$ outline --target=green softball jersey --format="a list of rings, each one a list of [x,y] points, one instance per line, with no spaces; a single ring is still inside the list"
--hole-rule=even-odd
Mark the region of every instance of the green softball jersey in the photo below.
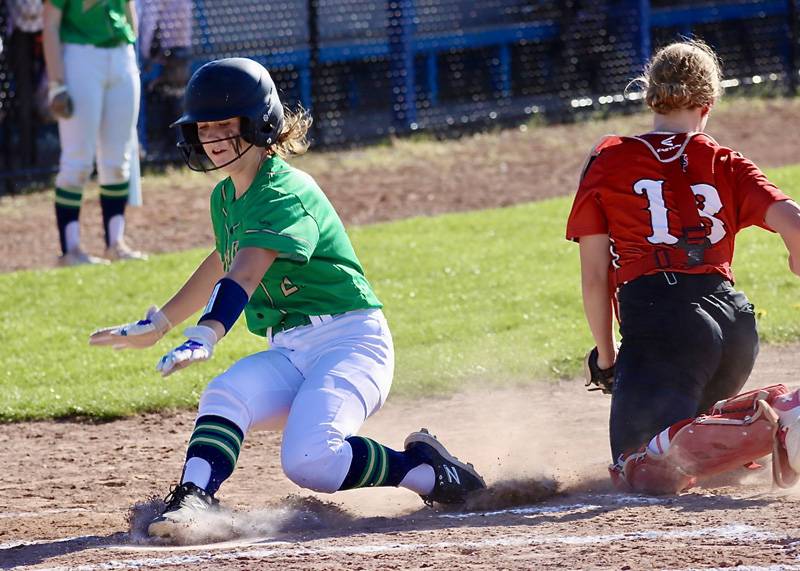
[[[265,336],[269,327],[287,328],[305,323],[302,316],[336,314],[359,309],[382,307],[368,282],[343,225],[332,205],[311,176],[291,166],[278,156],[272,156],[264,162],[248,190],[237,199],[232,181],[227,177],[215,187],[211,196],[211,215],[217,249],[227,273],[238,250],[248,247],[258,247],[276,251],[280,254],[267,271],[244,309],[248,328],[255,334]]]
[[[125,8],[128,0],[50,0],[51,4],[62,11],[62,17],[60,31],[60,38],[63,43],[82,44],[88,44],[100,47],[112,47],[124,44],[133,44],[136,39],[133,29],[127,18]]]

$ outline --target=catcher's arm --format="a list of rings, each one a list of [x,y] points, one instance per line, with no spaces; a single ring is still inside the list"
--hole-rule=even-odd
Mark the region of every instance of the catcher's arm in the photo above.
[[[789,267],[793,273],[800,275],[800,207],[792,200],[774,203],[768,208],[765,217],[765,223],[779,234],[783,240],[789,253]]]
[[[613,315],[611,299],[609,295],[608,272],[611,257],[609,236],[605,234],[582,236],[579,243],[580,249],[582,293],[584,310],[596,347],[596,357],[592,360],[597,372],[612,369],[616,359],[616,347],[613,328]],[[590,383],[601,376],[593,374],[587,377]],[[590,360],[591,354],[587,356],[587,367]]]
[[[586,380],[585,386],[591,391],[595,391],[599,390],[604,394],[611,394],[612,390],[615,372],[615,364],[605,369],[598,367],[598,350],[595,346],[586,356],[584,360],[584,372]]]

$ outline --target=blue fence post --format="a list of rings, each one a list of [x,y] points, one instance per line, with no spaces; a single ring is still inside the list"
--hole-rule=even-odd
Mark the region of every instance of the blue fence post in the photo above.
[[[306,5],[307,9],[309,41],[308,64],[299,68],[299,84],[301,101],[306,110],[313,116],[317,99],[317,95],[315,83],[320,69],[320,49],[319,26],[319,0],[307,0]],[[312,135],[319,129],[319,123],[312,122]]]
[[[617,49],[622,53],[626,53],[629,59],[632,77],[639,75],[643,66],[647,63],[651,53],[651,8],[649,0],[619,0],[615,2],[616,8],[609,22],[611,28],[610,33],[617,36]]]
[[[492,66],[492,70],[494,89],[502,98],[508,98],[511,94],[511,66],[512,58],[511,47],[509,43],[504,43],[497,47],[497,64]]]
[[[437,53],[432,50],[426,54],[426,76],[428,92],[429,102],[432,107],[437,105],[439,92],[438,85],[438,60]]]
[[[639,20],[637,49],[638,63],[643,66],[646,64],[650,57],[652,51],[651,38],[651,11],[650,0],[638,0],[638,4],[637,8],[639,13]]]
[[[393,122],[398,130],[405,131],[410,130],[417,120],[416,97],[416,85],[413,47],[415,24],[415,9],[413,0],[387,0],[387,33],[389,48],[390,72],[390,81],[392,92],[392,114]]]
[[[312,80],[310,66],[304,65],[297,68],[300,98],[301,104],[306,111],[312,113],[313,102],[312,91]]]
[[[146,99],[147,79],[141,72],[139,78],[140,85],[139,108],[137,119],[137,132],[139,147],[144,148],[146,153],[148,152],[147,126],[147,110]],[[135,48],[137,60],[137,65],[140,71],[144,63],[144,58],[141,52],[141,39],[137,37]]]

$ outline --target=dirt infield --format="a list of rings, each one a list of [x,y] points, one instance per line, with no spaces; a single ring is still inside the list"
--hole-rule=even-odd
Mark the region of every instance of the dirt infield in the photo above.
[[[608,398],[584,390],[580,381],[540,382],[523,387],[487,392],[476,386],[445,400],[406,401],[394,399],[366,425],[364,433],[399,448],[405,434],[426,425],[461,457],[474,463],[485,475],[491,489],[461,512],[429,511],[410,491],[389,489],[360,490],[329,496],[308,495],[280,474],[278,434],[257,432],[246,439],[237,470],[218,495],[228,510],[204,528],[213,544],[169,546],[155,544],[141,536],[143,518],[178,476],[194,415],[188,411],[148,415],[110,423],[35,422],[1,426],[0,437],[0,569],[149,569],[240,570],[260,568],[327,570],[332,569],[697,569],[800,570],[800,487],[790,494],[772,489],[768,468],[744,472],[676,497],[656,498],[613,493],[606,475]],[[349,224],[512,204],[572,192],[585,152],[602,133],[647,130],[647,118],[638,116],[584,124],[483,134],[443,143],[399,141],[386,148],[309,156],[297,164],[314,174]],[[212,244],[206,204],[212,177],[171,176],[145,179],[146,206],[130,213],[132,243],[154,253]],[[733,101],[716,112],[709,129],[722,143],[735,146],[765,167],[800,161],[800,144],[791,125],[800,117],[800,101]],[[52,214],[52,193],[0,200],[0,271],[53,266],[57,241]],[[800,385],[795,373],[798,347],[764,347],[750,385]],[[95,198],[87,200],[82,226],[90,251],[100,253],[100,214]]]
[[[704,569],[739,566],[748,569],[800,569],[800,497],[772,491],[768,468],[745,474],[741,485],[720,481],[677,497],[657,498],[612,493],[606,477],[608,397],[586,392],[578,380],[484,393],[476,389],[442,401],[392,401],[366,425],[364,433],[398,447],[406,433],[427,425],[455,451],[482,469],[493,493],[477,499],[465,512],[432,512],[406,490],[376,489],[345,492],[331,496],[308,496],[282,476],[279,466],[279,439],[275,433],[256,433],[247,439],[236,473],[220,492],[221,503],[235,511],[208,524],[219,544],[181,547],[159,546],[141,539],[141,518],[130,535],[126,519],[129,507],[154,495],[163,495],[178,474],[193,418],[192,413],[152,415],[106,424],[26,423],[5,427],[0,438],[0,464],[5,468],[0,491],[0,568],[104,570],[108,569],[179,568],[226,570],[264,568],[297,569]],[[793,371],[794,349],[769,347],[761,357],[751,384],[798,383]]]
[[[508,205],[574,192],[581,167],[592,145],[607,133],[633,134],[650,129],[649,115],[639,115],[560,126],[514,129],[468,136],[452,141],[401,140],[382,147],[341,152],[312,153],[293,162],[311,173],[318,181],[348,225]],[[129,210],[128,224],[131,243],[149,252],[176,251],[213,244],[208,212],[208,197],[218,175],[197,175],[183,170],[169,177],[143,177],[144,207]],[[765,168],[800,162],[800,143],[795,127],[800,116],[800,99],[784,100],[731,99],[713,113],[707,130],[722,143],[736,148]],[[53,196],[51,192],[28,196],[0,199],[0,221],[4,233],[0,245],[0,271],[54,266],[59,248],[54,219]],[[99,255],[103,253],[101,220],[96,188],[88,188],[81,217],[82,233],[87,250]]]

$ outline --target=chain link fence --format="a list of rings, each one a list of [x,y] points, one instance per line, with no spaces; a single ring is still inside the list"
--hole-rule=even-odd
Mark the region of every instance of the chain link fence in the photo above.
[[[798,76],[798,0],[737,0],[731,1],[629,0],[562,1],[504,0],[282,0],[137,0],[141,23],[139,44],[143,91],[139,128],[143,162],[153,164],[176,161],[174,134],[167,127],[179,114],[182,89],[191,72],[208,60],[241,55],[259,60],[272,72],[286,105],[309,108],[315,119],[313,138],[317,146],[364,143],[389,136],[423,130],[474,129],[499,122],[521,121],[536,115],[555,121],[573,118],[588,110],[638,108],[637,94],[625,90],[631,79],[638,75],[653,49],[681,37],[699,37],[713,46],[722,57],[727,88],[755,87],[775,93],[797,93]],[[49,183],[58,162],[57,128],[45,114],[41,89],[33,89],[34,104],[21,88],[18,47],[9,32],[9,6],[14,0],[0,4],[0,26],[6,48],[0,58],[0,194]],[[41,79],[41,40],[31,39],[30,62],[37,88]],[[33,150],[22,130],[31,124]]]

